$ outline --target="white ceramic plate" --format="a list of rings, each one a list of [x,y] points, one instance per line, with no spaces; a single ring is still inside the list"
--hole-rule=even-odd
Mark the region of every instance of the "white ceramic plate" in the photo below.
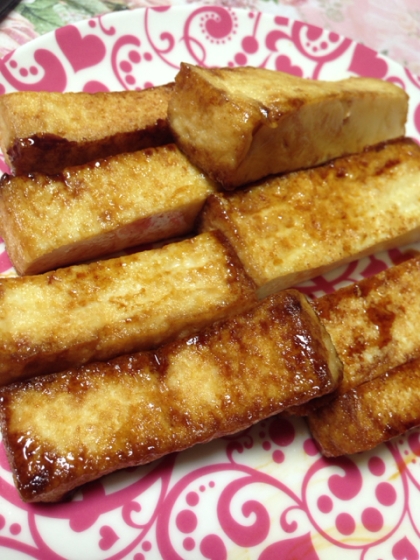
[[[0,443],[0,556],[1,560],[34,558],[42,560],[162,559],[169,560],[246,558],[264,560],[418,559],[420,547],[420,431],[415,431],[356,457],[328,460],[319,455],[303,420],[291,420],[280,415],[257,425],[244,433],[204,445],[141,468],[121,471],[80,490],[70,502],[54,505],[24,505],[17,495],[3,448]],[[337,79],[352,75],[368,75],[399,83],[411,96],[408,135],[420,139],[420,80],[389,59],[336,34],[279,16],[224,8],[186,6],[115,13],[61,29],[18,49],[0,63],[0,93],[21,90],[89,91],[140,88],[172,81],[182,60],[210,66],[252,65],[281,70],[312,78]],[[404,258],[405,247],[354,263],[305,284],[303,291],[318,295],[374,273]],[[0,244],[0,274],[13,274],[4,246]]]

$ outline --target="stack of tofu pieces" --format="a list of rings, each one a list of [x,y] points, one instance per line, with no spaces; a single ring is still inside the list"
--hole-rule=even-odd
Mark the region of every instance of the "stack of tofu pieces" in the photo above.
[[[293,286],[363,256],[420,240],[420,147],[404,135],[409,101],[402,89],[390,83],[368,78],[351,78],[335,82],[313,81],[259,68],[208,69],[182,63],[174,83],[142,91],[94,94],[26,92],[0,96],[0,145],[11,170],[0,183],[0,233],[18,275],[0,280],[0,403],[2,435],[18,491],[25,502],[56,501],[83,484],[120,468],[147,463],[160,457],[240,430],[279,412],[304,415],[322,451],[328,456],[364,451],[420,423],[420,329],[415,328],[420,297],[420,259],[414,257],[375,276],[311,302]]]

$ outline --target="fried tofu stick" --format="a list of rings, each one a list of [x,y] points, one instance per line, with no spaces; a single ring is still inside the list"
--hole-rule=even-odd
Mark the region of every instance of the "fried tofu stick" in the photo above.
[[[166,454],[239,431],[290,406],[332,390],[340,379],[341,367],[329,338],[306,299],[294,289],[273,296],[247,312],[216,324],[192,338],[178,340],[157,350],[119,358],[107,363],[102,362],[8,386],[0,392],[1,422],[4,442],[20,496],[27,502],[56,501],[78,486],[121,468],[148,463]]]
[[[183,63],[175,80],[175,88],[168,107],[168,119],[178,144],[193,162],[229,190],[269,175],[315,166],[337,157],[362,151],[365,147],[404,135],[408,108],[408,96],[401,88],[388,82],[369,78],[351,78],[334,82],[306,79],[262,68],[241,67],[235,68],[205,68]]]
[[[121,354],[154,347],[179,335],[194,332],[215,321],[247,308],[256,302],[255,286],[246,274],[232,248],[220,234],[204,234],[188,240],[169,244],[161,248],[113,259],[60,269],[42,275],[0,279],[0,385],[19,379],[66,369],[73,366],[95,360],[105,360]]]
[[[328,457],[332,457],[360,452],[369,450],[414,427],[420,425],[420,358],[408,362],[393,369],[379,377],[362,384],[333,400],[329,405],[315,411],[308,417],[309,427],[323,454]]]
[[[336,393],[342,394],[411,360],[420,358],[420,330],[418,326],[418,311],[420,307],[420,257],[415,257],[376,275],[340,289],[317,299],[312,303],[321,321],[329,333],[343,365],[343,379]]]
[[[229,238],[249,274],[258,285],[260,297],[297,284],[345,263],[375,252],[412,242],[420,238],[420,147],[411,139],[400,139],[389,143],[381,144],[359,154],[342,158],[316,168],[270,178],[240,192],[211,195],[203,209],[200,231],[219,229]]]
[[[173,143],[132,153],[121,154],[81,166],[66,168],[61,175],[50,176],[35,174],[16,176],[4,176],[0,184],[0,231],[10,258],[18,274],[36,274],[64,266],[98,258],[137,245],[182,236],[192,232],[197,216],[209,194],[217,192],[217,186],[194,167]]]
[[[418,312],[420,301],[420,257],[416,257],[384,271],[377,275],[322,297],[313,302],[314,309],[330,336],[343,366],[343,379],[335,392],[326,397],[317,398],[293,411],[308,415],[308,424],[313,435],[325,456],[336,456],[366,451],[420,424],[420,335],[418,327]]]
[[[307,415],[321,407],[327,408],[331,398],[344,394],[360,385],[385,374],[389,371],[414,359],[420,358],[420,332],[417,327],[420,302],[420,257],[415,257],[373,276],[313,300],[312,304],[320,319],[330,336],[343,366],[343,378],[335,393],[315,400],[289,411],[299,415]]]
[[[10,93],[0,96],[0,146],[13,173],[18,174],[37,172],[48,174],[59,173],[64,167],[78,165],[97,159],[120,153],[168,143],[172,141],[172,135],[168,127],[167,116],[167,106],[174,84],[168,84],[163,86],[137,91],[87,93],[23,92]]]

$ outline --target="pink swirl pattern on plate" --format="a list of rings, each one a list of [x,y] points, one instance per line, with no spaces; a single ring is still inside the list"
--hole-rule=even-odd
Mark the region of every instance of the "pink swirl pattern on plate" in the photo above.
[[[368,453],[337,460],[325,460],[319,454],[303,420],[277,416],[234,437],[222,439],[144,467],[122,471],[81,489],[69,502],[53,505],[26,505],[21,502],[14,487],[4,448],[0,443],[0,558],[7,559],[22,557],[48,560],[88,558],[105,559],[221,560],[241,556],[263,560],[302,558],[306,560],[349,559],[372,559],[417,560],[420,556],[420,519],[416,502],[420,496],[420,430],[415,430]],[[405,88],[411,99],[407,134],[420,141],[420,79],[385,57],[338,34],[280,16],[218,6],[149,8],[110,14],[63,28],[23,46],[0,61],[0,93],[18,90],[95,91],[142,88],[172,81],[182,60],[208,66],[252,65],[286,71],[301,76],[320,79],[338,79],[352,75],[370,75],[395,82]],[[397,263],[420,248],[414,245],[363,259],[305,283],[299,289],[316,297]],[[0,247],[0,274],[13,276],[14,272],[2,243]],[[8,169],[1,159],[1,171]]]

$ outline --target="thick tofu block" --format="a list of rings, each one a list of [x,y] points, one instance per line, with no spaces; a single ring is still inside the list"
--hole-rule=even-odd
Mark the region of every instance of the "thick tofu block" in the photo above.
[[[327,406],[316,411],[308,417],[309,427],[321,450],[324,455],[330,457],[356,453],[369,450],[382,443],[420,424],[420,360],[418,359],[406,363],[373,380],[363,384],[340,396]]]
[[[211,195],[203,209],[201,231],[216,229],[223,231],[235,248],[248,273],[258,285],[261,297],[324,273],[337,266],[375,252],[418,240],[420,236],[420,148],[413,140],[402,139],[379,145],[356,155],[336,159],[332,162],[316,168],[270,178],[240,192]]]
[[[175,88],[168,107],[169,122],[177,142],[193,162],[229,190],[269,175],[315,166],[337,157],[362,151],[367,146],[404,135],[408,108],[408,96],[401,88],[388,82],[367,78],[351,78],[334,82],[309,80],[266,69],[246,67],[213,69],[183,64],[176,78]]]
[[[316,299],[312,304],[320,320],[329,334],[343,366],[343,379],[334,394],[319,398],[293,410],[297,415],[308,415],[321,407],[328,408],[331,398],[344,394],[369,381],[384,375],[388,372],[414,359],[420,359],[420,332],[417,326],[418,309],[420,305],[420,257],[416,257],[384,271],[374,276],[340,289],[335,292]]]
[[[216,185],[193,166],[174,144],[114,156],[81,166],[68,168],[60,175],[50,176],[35,174],[16,176],[4,176],[0,184],[0,230],[12,263],[19,274],[35,274],[78,262],[95,259],[139,244],[158,241],[191,233],[197,216],[209,194],[217,192]]]
[[[61,370],[94,360],[106,360],[121,354],[154,347],[182,334],[194,332],[215,321],[247,308],[256,301],[254,284],[245,273],[231,246],[218,234],[205,234],[184,241],[128,256],[60,269],[43,275],[0,279],[0,386],[18,379]]]
[[[268,299],[252,310],[216,324],[192,338],[187,337],[157,350],[123,357],[107,363],[99,363],[9,386],[1,391],[0,405],[3,437],[18,490],[24,501],[57,501],[74,488],[118,469],[150,462],[168,453],[175,452],[212,439],[240,431],[269,416],[333,389],[340,379],[341,367],[328,336],[305,298],[296,291],[290,290]]]
[[[21,174],[36,172],[51,174],[59,173],[64,167],[82,164],[95,159],[129,151],[134,151],[171,142],[172,138],[167,121],[167,106],[174,84],[168,84],[163,86],[137,91],[87,93],[23,92],[8,93],[0,96],[0,146],[13,173]]]
[[[326,295],[313,301],[313,305],[321,321],[330,335],[339,356],[343,364],[343,379],[337,391],[342,394],[411,360],[420,358],[420,330],[418,326],[418,310],[420,306],[420,257],[416,257],[384,271],[374,276]]]

